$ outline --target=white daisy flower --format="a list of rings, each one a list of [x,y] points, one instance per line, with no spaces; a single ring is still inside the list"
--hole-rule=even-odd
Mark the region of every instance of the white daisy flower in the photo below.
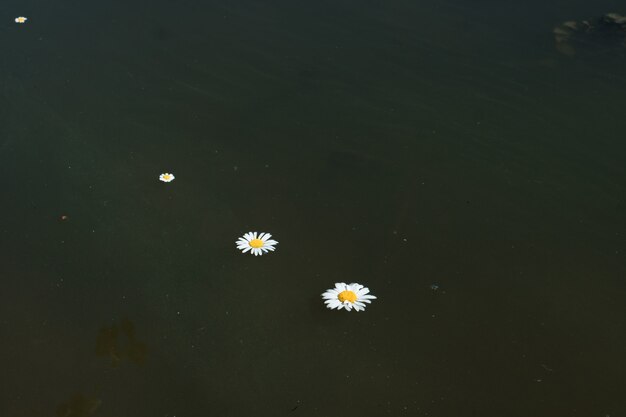
[[[173,174],[169,173],[164,173],[159,176],[159,180],[163,182],[170,182],[174,180],[175,178],[175,176]]]
[[[249,232],[237,240],[236,243],[238,249],[242,250],[243,253],[250,251],[250,253],[256,256],[275,250],[275,246],[278,242],[270,239],[272,235],[268,233],[263,233],[257,234],[257,232]]]
[[[15,22],[18,23],[22,24],[26,22],[28,19],[25,17],[22,16],[15,18]]]
[[[344,308],[349,312],[353,307],[357,312],[365,309],[365,303],[371,303],[371,300],[378,298],[368,293],[369,289],[360,284],[354,283],[349,284],[343,283],[336,283],[334,288],[328,290],[322,294],[322,296],[328,309],[340,309]]]

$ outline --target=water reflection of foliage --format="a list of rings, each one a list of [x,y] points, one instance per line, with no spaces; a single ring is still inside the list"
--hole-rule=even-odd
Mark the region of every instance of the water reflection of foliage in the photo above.
[[[555,27],[553,31],[555,38],[557,50],[561,53],[572,56],[576,53],[576,47],[586,46],[592,49],[611,47],[626,47],[626,16],[615,13],[608,13],[598,18],[579,21],[566,21]]]
[[[101,403],[99,399],[88,397],[81,394],[76,394],[67,402],[62,404],[57,407],[56,416],[59,417],[87,417],[92,415],[97,410]]]
[[[110,357],[113,368],[117,366],[126,357],[133,362],[140,365],[144,363],[147,353],[147,346],[142,342],[136,339],[134,324],[129,319],[122,319],[118,325],[103,327],[98,334],[96,346],[96,355],[104,357]]]

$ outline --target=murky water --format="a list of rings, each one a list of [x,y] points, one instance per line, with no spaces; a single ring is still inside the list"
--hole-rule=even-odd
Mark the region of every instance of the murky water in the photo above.
[[[544,3],[365,1],[80,1],[6,0],[1,6],[0,175],[2,179],[0,349],[3,364],[0,415],[15,417],[44,416],[382,416],[617,416],[626,413],[624,375],[626,371],[626,48],[580,42],[572,54],[557,50],[552,29],[562,21],[595,18],[607,12],[626,12],[618,1]],[[364,312],[329,311],[319,295],[340,281],[363,283],[378,297]],[[257,258],[237,251],[234,240],[250,230],[271,232],[279,243],[276,252]],[[161,172],[174,172],[176,180],[166,185],[157,180]],[[13,23],[16,16],[28,16],[25,25]]]

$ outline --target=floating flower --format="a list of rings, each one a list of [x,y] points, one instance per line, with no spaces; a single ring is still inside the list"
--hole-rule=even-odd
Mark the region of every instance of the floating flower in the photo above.
[[[343,283],[336,283],[334,288],[328,290],[322,294],[322,296],[328,309],[340,309],[345,308],[348,312],[353,308],[357,311],[365,310],[365,303],[371,303],[371,300],[377,298],[374,296],[369,294],[369,289],[360,284],[354,283],[349,284]]]
[[[16,18],[15,17],[15,22],[21,24],[25,23],[28,19],[25,17],[21,16]]]
[[[238,239],[236,243],[238,249],[242,250],[243,253],[250,251],[250,253],[256,256],[275,250],[275,246],[278,242],[270,239],[272,235],[268,233],[263,233],[257,234],[257,232],[248,232],[242,237]]]
[[[175,176],[173,174],[169,173],[164,173],[159,176],[159,180],[163,182],[170,182],[174,180],[175,178]]]

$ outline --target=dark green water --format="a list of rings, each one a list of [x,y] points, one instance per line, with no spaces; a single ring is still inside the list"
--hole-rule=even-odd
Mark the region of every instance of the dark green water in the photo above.
[[[496,2],[428,1],[84,1],[5,0],[0,6],[0,94],[1,255],[0,351],[1,363],[0,415],[10,417],[51,416],[139,417],[264,416],[617,416],[626,414],[626,50],[589,44],[571,57],[556,52],[551,28],[561,22],[626,11],[619,1]],[[338,281],[363,283],[378,297],[363,313],[328,311],[319,295]],[[248,230],[270,231],[280,243],[276,252],[257,258],[237,252],[234,241]],[[159,183],[159,173],[175,172],[173,184]],[[12,22],[20,14],[30,18],[23,26]]]

